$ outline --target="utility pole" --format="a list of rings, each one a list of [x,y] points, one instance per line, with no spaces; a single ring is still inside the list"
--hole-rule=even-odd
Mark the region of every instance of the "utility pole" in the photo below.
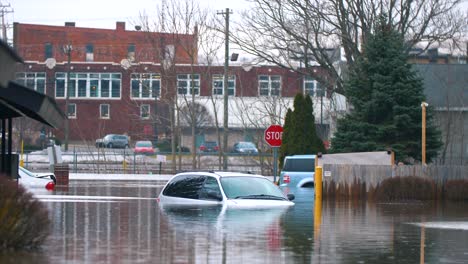
[[[0,5],[0,13],[2,25],[2,39],[6,42],[4,43],[8,43],[7,28],[11,27],[10,26],[5,24],[5,18],[6,14],[11,13],[13,13],[13,10],[9,8],[11,8],[10,4],[6,5],[3,5],[1,2]]]
[[[63,47],[64,52],[67,54],[67,64],[68,68],[67,71],[66,92],[65,108],[66,113],[65,126],[65,151],[68,151],[69,131],[69,117],[68,119],[69,113],[69,103],[70,79],[70,75],[71,65],[70,67],[71,60],[71,56],[72,46],[73,45],[69,44]]]
[[[223,170],[227,170],[227,160],[228,138],[228,82],[228,78],[229,56],[229,15],[233,11],[226,7],[225,11],[220,11],[216,14],[225,16],[225,52],[224,75],[223,89],[224,101],[224,111],[223,134],[223,143],[222,147],[223,153]]]

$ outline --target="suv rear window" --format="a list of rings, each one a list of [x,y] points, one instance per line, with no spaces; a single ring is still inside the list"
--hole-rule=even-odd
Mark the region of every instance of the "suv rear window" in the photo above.
[[[316,160],[308,158],[310,159],[286,159],[286,161],[283,168],[284,171],[307,172],[314,172],[315,170],[315,161]]]

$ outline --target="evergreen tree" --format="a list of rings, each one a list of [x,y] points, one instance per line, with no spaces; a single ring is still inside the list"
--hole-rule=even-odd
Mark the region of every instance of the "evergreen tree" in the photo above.
[[[288,109],[285,118],[285,122],[283,126],[282,143],[279,150],[279,156],[278,154],[279,162],[279,168],[283,168],[284,157],[290,155],[289,148],[291,136],[290,136],[293,120],[292,122],[293,114],[292,109]]]
[[[313,112],[313,103],[309,95],[304,97],[300,92],[294,99],[294,110],[288,109],[285,119],[285,123],[283,129],[282,144],[280,148],[279,159],[280,168],[282,168],[284,157],[288,155],[301,154],[315,154],[318,152],[323,152],[325,149],[322,140],[316,135],[315,119]]]
[[[376,26],[375,34],[371,35],[365,45],[362,57],[358,59],[350,73],[349,78],[345,84],[347,98],[353,107],[350,113],[338,121],[337,130],[332,140],[332,152],[352,152],[385,150],[389,148],[395,151],[396,160],[410,162],[412,158],[417,160],[421,160],[421,104],[425,99],[422,82],[407,62],[407,55],[403,37],[388,24],[383,15]],[[441,146],[440,133],[434,125],[432,111],[428,107],[427,112],[427,126],[426,130],[427,146],[427,162],[436,156],[438,150]]]

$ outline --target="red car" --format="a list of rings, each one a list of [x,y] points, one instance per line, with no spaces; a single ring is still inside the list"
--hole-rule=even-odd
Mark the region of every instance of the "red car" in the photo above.
[[[151,142],[152,141],[137,141],[135,145],[134,152],[136,154],[142,154],[151,155],[155,154],[155,151]]]

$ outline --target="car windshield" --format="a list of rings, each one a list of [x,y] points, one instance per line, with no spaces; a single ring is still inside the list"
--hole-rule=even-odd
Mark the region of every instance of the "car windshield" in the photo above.
[[[240,142],[238,146],[241,148],[255,148],[255,145],[253,143],[249,142],[242,142],[241,144]]]
[[[286,171],[299,171],[314,172],[315,170],[315,161],[316,160],[308,158],[310,159],[286,159],[285,164],[283,170]]]
[[[217,143],[215,142],[210,142],[208,141],[204,143],[205,146],[214,147],[212,146],[217,146]]]
[[[152,147],[152,143],[148,141],[144,141],[146,142],[137,142],[136,145],[138,147]]]
[[[286,200],[285,196],[277,186],[267,179],[258,177],[236,176],[230,177],[222,177],[220,181],[223,189],[228,199],[269,199]]]

